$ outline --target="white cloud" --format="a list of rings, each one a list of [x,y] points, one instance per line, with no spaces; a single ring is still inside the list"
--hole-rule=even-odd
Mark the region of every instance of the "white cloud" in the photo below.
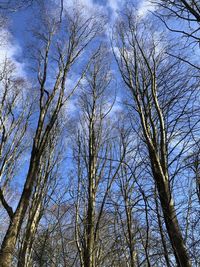
[[[107,4],[106,5],[107,9],[110,9],[112,13],[110,17],[111,19],[111,23],[114,23],[115,21],[118,16],[118,11],[122,10],[123,7],[126,2],[125,0],[107,0]]]
[[[102,9],[102,6],[97,3],[94,3],[93,0],[64,0],[64,8],[67,10],[72,7],[80,7],[82,11],[87,12],[89,14],[91,13],[89,12],[93,12],[97,10]]]
[[[80,5],[82,5],[86,7],[93,7],[94,5],[93,1],[91,0],[64,0],[64,7],[67,8],[71,6]]]
[[[138,16],[140,17],[144,17],[148,15],[150,13],[148,12],[152,12],[155,11],[156,7],[157,6],[148,0],[144,0],[139,4],[138,11]]]
[[[123,1],[115,0],[108,0],[107,2],[107,6],[111,8],[111,10],[115,13],[119,10],[121,5]]]
[[[13,37],[9,31],[5,28],[0,30],[0,64],[2,65],[6,59],[8,59],[12,61],[16,67],[15,74],[21,76],[21,77],[25,77],[24,64],[16,60],[16,56],[21,54],[21,49],[19,45],[13,39]]]
[[[111,16],[111,20],[115,19],[117,17],[117,13],[121,8],[125,2],[125,0],[106,0],[104,4],[101,4],[101,2],[94,2],[94,0],[64,0],[64,7],[65,9],[69,9],[71,7],[77,6],[84,7],[84,11],[88,11],[88,12],[100,10],[104,13],[108,14],[109,10],[110,11],[112,12]],[[59,6],[60,2],[61,1],[55,0],[58,4]]]

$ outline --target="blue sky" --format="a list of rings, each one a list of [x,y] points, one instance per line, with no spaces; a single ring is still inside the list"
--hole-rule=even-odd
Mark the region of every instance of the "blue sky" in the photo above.
[[[38,6],[36,4],[28,8],[19,10],[19,11],[14,13],[10,13],[9,22],[8,26],[3,29],[9,37],[3,49],[1,49],[0,56],[0,61],[4,60],[5,56],[9,57],[15,62],[18,75],[26,77],[30,75],[28,66],[29,60],[28,55],[30,51],[26,48],[32,43],[32,34],[30,28],[35,27],[35,20],[39,14],[38,10]],[[109,16],[110,20],[110,25],[108,25],[108,29],[111,27],[118,15],[117,11],[122,9],[124,4],[125,4],[125,0],[64,0],[64,6],[67,10],[71,5],[77,5],[77,3],[85,7],[86,12],[90,14],[99,10]],[[155,8],[146,0],[132,0],[131,3],[138,3],[138,14],[141,16],[146,16],[149,10],[151,11]],[[57,6],[58,11],[60,7],[60,0],[45,0],[45,3],[50,3],[49,7],[55,3],[55,10]]]
[[[31,42],[32,35],[30,31],[29,31],[31,26],[34,25],[34,20],[37,13],[38,7],[34,6],[15,13],[10,14],[10,25],[4,29],[5,33],[8,37],[7,43],[3,49],[0,53],[0,60],[2,60],[6,55],[12,59],[13,59],[17,67],[17,74],[24,76],[29,76],[29,71],[27,61],[26,53],[27,49],[27,44]],[[104,1],[96,0],[81,0],[82,4],[86,7],[88,11],[100,9],[109,14],[110,18],[111,25],[117,17],[117,10],[120,10],[125,1],[121,0],[102,0]],[[142,17],[147,16],[149,11],[154,11],[155,7],[149,4],[148,0],[140,0],[138,8],[138,15]],[[26,175],[28,167],[28,155],[26,161],[22,167],[21,172],[18,173],[18,177],[19,186],[22,190],[23,181]],[[119,89],[116,103],[114,107],[114,112],[118,111],[121,107]],[[71,101],[68,107],[72,112],[76,107],[73,101]],[[65,0],[65,8],[72,3],[73,0]],[[60,0],[53,0],[58,2]],[[133,3],[137,1],[132,0]],[[57,6],[59,7],[59,3]]]
[[[28,52],[27,45],[32,42],[32,34],[30,30],[34,25],[36,16],[39,14],[38,10],[38,6],[34,5],[28,8],[20,10],[15,13],[11,13],[9,19],[10,20],[8,26],[3,29],[8,37],[3,48],[0,53],[0,61],[3,61],[5,57],[9,57],[15,62],[16,66],[17,74],[24,77],[29,78],[30,72],[28,66]],[[81,3],[86,9],[89,14],[94,11],[95,12],[99,9],[109,15],[110,19],[110,23],[112,24],[118,16],[117,11],[122,9],[122,7],[125,2],[124,0],[81,0]],[[139,2],[138,11],[139,16],[145,16],[148,14],[148,10],[152,10],[155,8],[149,5],[147,0],[143,0]],[[27,155],[25,164],[18,175],[21,179],[17,182],[23,183],[22,175],[25,177],[27,171],[28,157]],[[113,109],[113,112],[116,112],[121,109],[120,91],[118,90],[117,100]],[[66,9],[71,5],[78,1],[76,0],[64,0],[64,5]],[[69,111],[73,112],[76,107],[73,98],[68,107]],[[56,2],[59,9],[60,0],[52,0]],[[137,1],[132,0],[133,4]]]
[[[10,35],[10,39],[5,47],[1,52],[0,57],[1,60],[6,56],[10,57],[16,61],[18,70],[20,72],[26,72],[27,70],[22,68],[26,67],[24,62],[27,43],[30,41],[31,34],[29,30],[31,25],[33,26],[35,17],[37,13],[37,5],[32,5],[34,6],[10,14],[10,21],[8,27],[3,29]],[[74,5],[78,2],[82,4],[87,9],[89,13],[98,9],[104,12],[110,16],[110,21],[112,22],[116,19],[117,15],[117,11],[122,9],[122,7],[126,0],[79,0],[81,1],[73,0],[64,0],[64,5],[67,10],[70,5]],[[133,0],[130,2],[134,3],[138,2],[138,10],[138,14],[142,16],[147,16],[149,9],[150,11],[154,10],[154,6],[153,6],[146,0],[140,0],[139,3],[137,0]],[[60,4],[60,0],[53,0],[59,9]],[[51,1],[49,0],[49,4]]]

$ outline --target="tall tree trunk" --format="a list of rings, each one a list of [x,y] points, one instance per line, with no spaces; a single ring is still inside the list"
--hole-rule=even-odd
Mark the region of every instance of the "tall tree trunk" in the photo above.
[[[90,200],[89,201],[88,209],[87,230],[87,246],[85,256],[85,267],[92,267],[96,266],[94,264],[94,217],[95,215],[94,210],[95,206],[94,197],[92,196]],[[93,193],[91,194],[93,195]]]
[[[136,267],[136,260],[137,254],[135,248],[135,244],[134,235],[132,227],[133,222],[132,217],[132,209],[131,204],[128,200],[128,198],[129,197],[125,196],[125,206],[127,222],[128,240],[128,244],[130,256],[130,267]]]
[[[30,166],[28,175],[23,191],[20,201],[11,221],[10,222],[8,229],[4,238],[3,241],[0,252],[0,266],[3,267],[8,267],[12,266],[12,261],[14,254],[15,247],[20,230],[29,204],[29,200],[31,196],[33,184],[36,176],[37,176],[37,168],[39,161],[38,155],[37,157],[35,153],[36,152],[33,152]]]
[[[35,235],[37,230],[38,224],[40,220],[41,214],[41,200],[40,203],[35,203],[36,205],[34,208],[34,204],[31,208],[30,215],[28,218],[28,220],[24,238],[23,241],[19,254],[18,267],[30,267],[32,266],[31,262],[32,252],[32,248]]]
[[[187,252],[182,235],[179,225],[174,205],[173,197],[172,197],[169,185],[169,181],[168,180],[160,171],[160,169],[157,165],[157,163],[154,157],[150,154],[151,158],[152,168],[154,179],[155,179],[158,192],[164,217],[165,224],[167,229],[168,233],[174,253],[178,266],[179,267],[191,267],[191,265]]]
[[[94,120],[95,116],[95,104],[92,115],[92,117],[90,122],[89,133],[89,160],[88,185],[88,200],[87,221],[87,243],[85,255],[85,267],[93,267],[95,266],[94,245],[94,239],[95,217],[95,213],[96,183],[96,150],[95,145],[96,147],[95,138]]]
[[[156,210],[158,221],[158,223],[161,239],[164,252],[165,262],[166,260],[166,265],[167,267],[171,267],[169,256],[168,249],[167,251],[167,246],[164,234],[162,223],[161,216],[159,210],[159,205],[157,197],[157,192],[155,192],[155,196]]]

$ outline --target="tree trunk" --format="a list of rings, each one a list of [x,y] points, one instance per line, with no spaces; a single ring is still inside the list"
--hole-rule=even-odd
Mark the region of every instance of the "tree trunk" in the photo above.
[[[125,206],[127,222],[128,240],[128,244],[130,256],[130,267],[136,267],[136,258],[137,254],[135,249],[135,245],[134,234],[132,228],[133,221],[132,218],[132,209],[131,205],[128,201],[128,199],[129,198],[125,197]]]
[[[22,195],[17,208],[11,221],[3,241],[0,252],[0,266],[3,267],[11,267],[12,265],[12,261],[14,254],[15,247],[20,230],[29,204],[29,199],[30,199],[35,178],[37,177],[37,168],[39,160],[39,159],[33,151],[28,175],[23,191]]]
[[[153,172],[154,178],[156,182],[157,187],[164,217],[164,219],[169,236],[174,253],[178,266],[179,267],[191,267],[191,265],[187,252],[182,235],[179,225],[174,205],[173,198],[172,198],[169,186],[169,182],[158,169],[154,164],[153,168]]]
[[[92,197],[89,204],[88,211],[88,216],[87,225],[88,223],[87,230],[87,246],[85,256],[85,267],[92,267],[96,266],[94,264],[94,202],[93,197]]]
[[[30,215],[28,218],[28,220],[25,234],[21,248],[19,254],[18,267],[30,267],[32,266],[31,261],[31,257],[32,247],[36,231],[37,231],[38,224],[40,220],[41,214],[41,200],[39,204],[36,203],[36,207],[32,206],[33,210],[30,211],[31,214]]]
[[[167,267],[171,267],[169,256],[169,255],[166,242],[163,229],[161,217],[159,210],[159,204],[157,198],[157,192],[155,192],[155,196],[156,210],[158,221],[159,228],[162,244],[164,252],[165,262],[166,260],[166,265]]]
[[[88,183],[88,200],[87,221],[87,244],[85,254],[85,267],[93,267],[95,266],[94,245],[94,236],[95,218],[95,214],[96,182],[96,150],[95,145],[96,147],[95,132],[94,128],[95,108],[95,104],[94,107],[91,122],[90,120],[89,133],[89,162]]]

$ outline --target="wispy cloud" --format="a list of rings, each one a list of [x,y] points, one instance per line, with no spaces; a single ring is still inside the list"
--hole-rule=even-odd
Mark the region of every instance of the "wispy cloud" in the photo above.
[[[98,3],[94,3],[93,0],[64,0],[63,5],[64,3],[64,8],[67,10],[72,7],[78,7],[83,8],[84,12],[87,12],[96,11],[96,9],[102,9],[102,6]],[[59,0],[55,0],[57,1]]]
[[[0,64],[2,65],[3,62],[7,59],[11,60],[14,64],[16,68],[15,73],[17,75],[22,76],[20,77],[25,77],[24,64],[20,62],[16,59],[16,56],[19,56],[21,53],[21,47],[18,45],[16,39],[15,41],[8,29],[4,28],[1,29],[0,30],[0,37],[1,35],[0,42]]]
[[[105,2],[90,0],[64,0],[64,8],[68,9],[69,7],[80,6],[84,7],[84,11],[89,11],[87,12],[101,10],[103,13],[110,14],[111,21],[117,17],[118,12],[124,4],[125,2],[125,0],[106,0]],[[60,2],[59,0],[55,0],[56,3],[60,4]],[[111,11],[111,15],[110,13]]]
[[[157,6],[148,0],[144,0],[142,1],[141,1],[138,7],[138,16],[140,17],[144,17],[148,15],[150,11],[151,12],[155,11]]]
[[[118,12],[121,8],[124,3],[124,1],[122,0],[108,0],[107,3],[107,8],[108,6],[111,10],[112,12],[112,16],[113,14],[115,18],[116,17],[118,13]]]

